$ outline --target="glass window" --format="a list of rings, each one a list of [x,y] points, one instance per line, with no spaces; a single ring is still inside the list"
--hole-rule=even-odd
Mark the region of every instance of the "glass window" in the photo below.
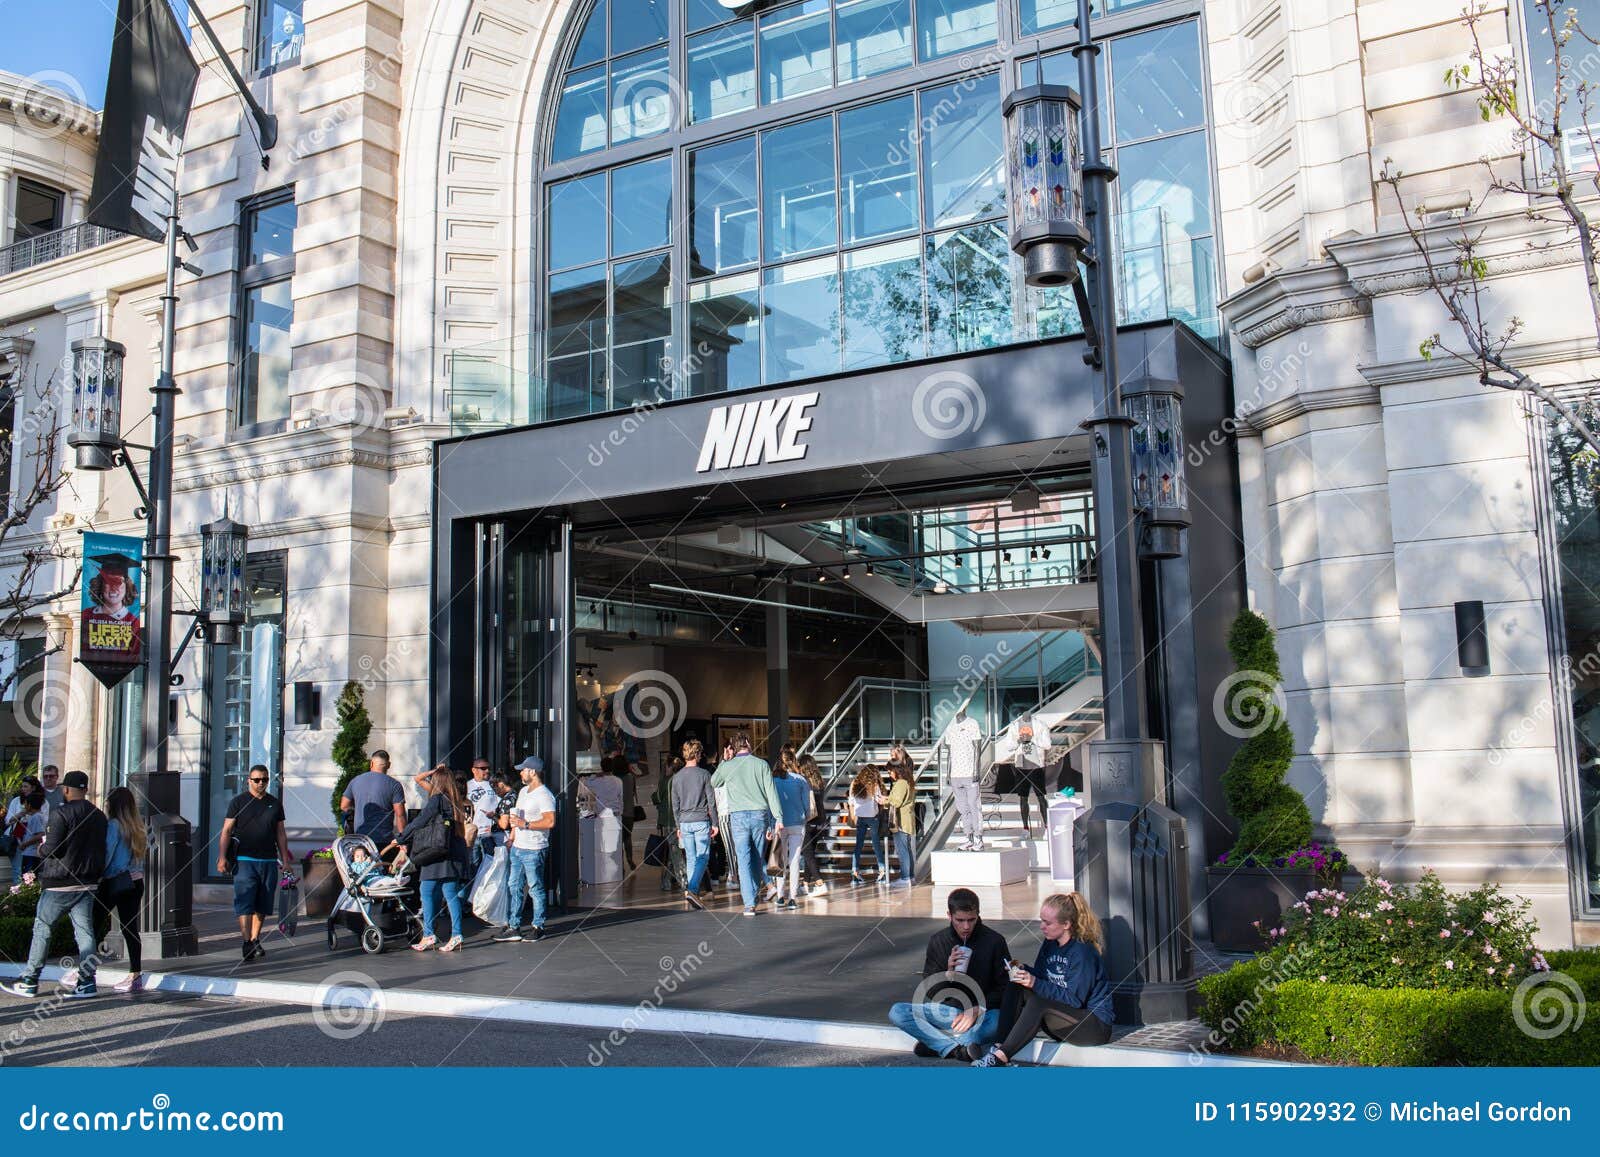
[[[611,85],[611,141],[613,145],[662,133],[673,127],[674,91],[668,72],[668,52],[664,47],[612,62]]]
[[[269,72],[299,64],[302,53],[304,36],[302,0],[258,0],[256,32],[255,67],[258,72]]]
[[[1582,438],[1550,408],[1546,409],[1546,452],[1550,475],[1551,505],[1563,627],[1560,643],[1565,652],[1578,780],[1578,819],[1569,837],[1576,842],[1582,890],[1588,907],[1600,906],[1600,672],[1586,656],[1592,655],[1600,619],[1600,488],[1600,473]],[[1592,427],[1600,418],[1591,402],[1578,403],[1577,414]]]
[[[691,230],[689,278],[728,271],[754,262],[759,259],[756,199],[756,139],[752,136],[698,150],[688,156]]]
[[[291,363],[291,332],[294,316],[292,281],[294,270],[294,235],[297,214],[292,194],[277,192],[243,206],[240,217],[241,249],[240,296],[235,423],[241,427],[290,417],[289,378]]]
[[[857,80],[912,64],[912,48],[910,0],[837,0],[835,11],[837,46],[836,52],[839,84]]]
[[[290,335],[294,312],[290,281],[286,279],[245,291],[243,327],[242,396],[239,425],[289,417],[289,373],[291,362]]]
[[[833,118],[826,116],[762,133],[764,256],[769,261],[830,249],[836,245],[835,185]]]
[[[605,260],[605,228],[607,217],[605,173],[599,173],[577,180],[569,181],[551,186],[548,226],[548,240],[551,269],[558,269]]]
[[[668,28],[666,0],[610,0],[612,8],[610,27],[610,54],[616,56],[663,42],[667,39]]]
[[[760,18],[759,32],[763,103],[773,103],[828,87],[832,84],[830,14],[828,0],[804,0],[804,2],[763,14]]]
[[[958,224],[1004,212],[1003,120],[1001,116],[998,77],[991,75],[924,90],[921,94],[922,130],[927,226]]]
[[[607,17],[607,0],[597,0],[567,67],[576,68],[601,62],[607,55],[606,21]]]
[[[914,96],[909,95],[839,113],[840,200],[845,244],[887,237],[917,229],[919,217],[915,153],[916,113]]]
[[[763,379],[768,383],[794,380],[838,371],[840,362],[838,277],[836,257],[829,257],[766,270],[763,276]]]
[[[917,358],[923,355],[923,297],[920,243],[915,237],[843,255],[843,369],[851,369]]]
[[[1027,36],[1039,31],[1061,26],[1075,21],[1077,13],[1076,0],[1019,0],[1019,21],[1023,35]],[[1093,7],[1093,13],[1098,16],[1156,2],[1156,0],[1097,0]]]
[[[1116,38],[1111,45],[1112,91],[1114,95],[1117,140],[1122,141],[1136,140],[1197,127],[1204,122],[1203,81],[1196,23],[1187,22],[1139,34]]]
[[[607,339],[608,329],[606,317],[607,283],[605,266],[599,265],[552,275],[549,284],[548,357],[545,417],[551,419],[605,410]]]
[[[671,244],[671,203],[672,177],[670,156],[618,168],[611,172],[611,254],[618,255],[665,247]]]
[[[996,222],[931,236],[926,242],[929,356],[1006,344],[1020,337],[1014,332],[1012,299],[1013,265],[1004,222]]]
[[[1187,236],[1211,233],[1209,161],[1206,133],[1196,132],[1121,148],[1117,152],[1118,179],[1116,185],[1120,195],[1121,227],[1119,231],[1124,248],[1133,248],[1157,244],[1175,231]]]
[[[755,52],[753,22],[747,20],[691,38],[688,43],[688,80],[690,121],[699,122],[753,107],[756,103],[755,82]]]
[[[16,184],[14,241],[21,241],[59,229],[63,224],[63,194],[59,191],[25,178],[18,178]],[[0,241],[4,240],[4,222],[0,220]]]
[[[1593,94],[1594,47],[1583,42],[1600,34],[1600,0],[1566,0],[1552,11],[1558,35],[1566,28],[1568,19],[1577,20],[1579,30],[1562,49],[1563,66],[1567,71],[1567,107],[1563,109],[1561,146],[1568,168],[1575,171],[1592,171],[1600,167],[1593,136],[1596,114],[1589,110],[1590,126],[1582,123]],[[1541,7],[1539,0],[1521,0],[1529,57],[1529,99],[1536,109],[1547,111],[1551,109],[1555,85],[1555,57],[1550,34],[1550,17]],[[1579,91],[1584,92],[1584,100],[1576,99]]]
[[[612,372],[610,408],[623,408],[639,401],[658,402],[671,398],[672,369],[670,261],[667,253],[613,266],[612,283]]]
[[[994,0],[917,0],[918,57],[925,61],[944,57],[966,50],[994,43],[997,29],[997,6]]]
[[[256,556],[246,560],[245,587],[249,594],[245,623],[233,645],[205,647],[207,657],[206,712],[210,726],[206,729],[207,835],[201,839],[207,871],[217,861],[216,844],[229,801],[246,790],[245,779],[251,765],[264,765],[272,778],[268,790],[281,797],[284,686],[283,669],[286,569],[283,555]]]
[[[606,147],[606,71],[603,65],[569,73],[564,82],[553,133],[552,158],[558,161],[568,159]]]
[[[1070,86],[1081,93],[1077,60],[1067,50],[1044,56],[1037,67],[1032,59],[1023,62],[1020,71],[1022,84],[1041,83]],[[1106,51],[1096,57],[1097,83],[1099,94],[1100,125],[1103,145],[1109,146],[1111,135],[1111,122],[1110,118],[1111,100],[1106,78]]]
[[[761,374],[759,334],[761,314],[758,276],[753,272],[698,284],[690,290],[688,384],[692,396],[748,388],[760,384]]]
[[[245,264],[249,266],[294,256],[294,233],[297,222],[297,207],[293,199],[285,199],[275,203],[261,206],[250,212],[246,218],[249,231]]]
[[[690,32],[699,31],[724,22],[733,16],[733,12],[717,0],[687,0],[687,27]]]

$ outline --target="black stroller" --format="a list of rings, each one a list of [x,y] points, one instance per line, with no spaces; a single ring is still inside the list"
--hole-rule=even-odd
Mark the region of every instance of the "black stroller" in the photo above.
[[[417,889],[414,869],[406,863],[393,876],[382,871],[377,846],[368,836],[344,835],[333,843],[333,857],[344,888],[327,922],[327,940],[330,951],[336,947],[338,930],[343,929],[358,936],[364,953],[379,954],[395,943],[413,943],[422,936],[422,920],[416,903]],[[367,853],[364,859],[356,860],[355,853],[359,850]]]

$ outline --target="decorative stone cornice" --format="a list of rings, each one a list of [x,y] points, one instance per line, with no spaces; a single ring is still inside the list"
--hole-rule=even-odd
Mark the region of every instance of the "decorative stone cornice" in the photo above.
[[[1356,384],[1316,390],[1302,391],[1252,411],[1240,413],[1240,428],[1260,433],[1271,427],[1314,411],[1339,409],[1367,405],[1378,405],[1381,400],[1377,387],[1366,384]]]
[[[1331,262],[1271,275],[1222,302],[1221,309],[1234,338],[1247,348],[1255,349],[1277,337],[1305,326],[1370,315],[1370,301],[1355,292],[1341,270]]]
[[[1518,368],[1530,371],[1539,367],[1560,366],[1572,371],[1581,380],[1570,383],[1553,382],[1543,383],[1554,389],[1570,388],[1580,392],[1592,390],[1592,382],[1600,376],[1600,354],[1593,336],[1555,341],[1521,344],[1508,347],[1507,357]],[[1413,358],[1358,366],[1362,376],[1376,388],[1420,381],[1457,377],[1465,373],[1476,373],[1476,367],[1454,356],[1441,353],[1430,359]]]
[[[0,335],[0,382],[7,382],[18,373],[34,347],[33,339],[18,335]]]

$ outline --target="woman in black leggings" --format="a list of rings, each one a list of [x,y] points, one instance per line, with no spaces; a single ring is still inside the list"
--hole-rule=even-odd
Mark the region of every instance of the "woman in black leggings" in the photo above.
[[[142,963],[139,918],[144,887],[144,869],[147,843],[145,822],[139,811],[136,795],[125,786],[111,790],[106,800],[107,824],[106,866],[96,899],[108,924],[112,913],[119,919],[127,955],[128,977],[114,987],[118,992],[138,992],[142,987]]]
[[[1037,796],[1042,827],[1048,825],[1047,800],[1044,783],[1045,773],[1044,764],[1045,746],[1043,741],[1036,741],[1031,720],[1024,720],[1019,724],[1017,745],[1012,757],[1014,772],[1013,787],[1018,797],[1022,822],[1027,833],[1031,838],[1030,793]]]
[[[1033,967],[1013,962],[1010,971],[1011,984],[1002,1018],[1002,1041],[971,1061],[975,1067],[1004,1067],[1042,1030],[1055,1040],[1081,1046],[1100,1045],[1109,1042],[1114,1018],[1111,988],[1100,952],[1104,940],[1099,922],[1080,893],[1073,893],[1048,896],[1041,905],[1040,925],[1043,941]]]
[[[812,816],[805,823],[803,847],[805,880],[812,894],[821,894],[827,890],[821,874],[820,853],[827,829],[827,821],[825,798],[825,784],[815,759],[809,754],[798,759],[800,773],[810,786],[813,800]]]

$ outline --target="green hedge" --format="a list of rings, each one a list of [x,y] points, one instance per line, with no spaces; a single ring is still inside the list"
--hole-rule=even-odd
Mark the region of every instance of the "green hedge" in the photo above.
[[[1513,1015],[1511,990],[1435,990],[1338,985],[1297,978],[1277,980],[1259,961],[1246,962],[1200,981],[1201,1019],[1234,1050],[1247,1050],[1266,1043],[1295,1048],[1312,1060],[1365,1065],[1600,1066],[1600,953],[1582,950],[1546,954],[1551,968],[1576,980],[1588,1005],[1582,1025],[1543,1040],[1522,1031]]]
[[[33,916],[0,916],[0,960],[22,963],[26,961],[32,940],[34,921]],[[76,955],[76,945],[69,919],[61,919],[53,929],[46,964],[56,963],[63,956]],[[103,943],[109,929],[109,920],[97,913],[96,928],[97,941]]]

